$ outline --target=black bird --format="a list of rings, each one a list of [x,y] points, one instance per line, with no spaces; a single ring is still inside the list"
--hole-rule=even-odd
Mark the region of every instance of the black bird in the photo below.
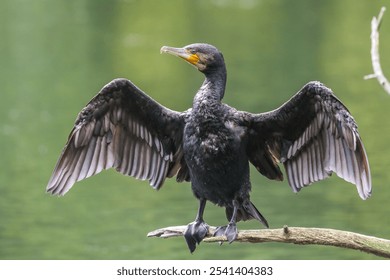
[[[226,208],[227,226],[217,228],[215,235],[225,235],[230,243],[237,238],[236,221],[256,219],[268,228],[267,222],[250,200],[249,162],[253,164],[260,173],[270,179],[283,181],[283,176],[278,163],[283,163],[289,184],[294,192],[314,182],[327,178],[334,172],[340,177],[356,185],[359,194],[362,199],[367,199],[371,193],[371,179],[368,159],[355,122],[348,110],[335,96],[330,89],[319,82],[310,82],[279,108],[269,112],[257,114],[237,110],[221,102],[225,92],[226,70],[223,55],[213,46],[206,44],[192,44],[182,48],[162,47],[161,52],[175,55],[190,63],[205,75],[205,80],[195,96],[192,107],[184,112],[176,112],[162,106],[126,79],[115,79],[105,86],[86,106],[79,114],[48,184],[47,192],[57,195],[64,195],[74,183],[98,173],[104,169],[113,168],[122,173],[148,182],[157,190],[163,185],[165,179],[176,176],[177,181],[190,181],[194,195],[200,202],[196,220],[189,224],[185,233],[185,239],[192,253],[208,232],[208,226],[202,218],[207,200]]]

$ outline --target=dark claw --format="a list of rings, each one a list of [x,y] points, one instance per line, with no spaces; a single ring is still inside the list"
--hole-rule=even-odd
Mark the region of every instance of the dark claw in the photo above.
[[[195,251],[196,247],[196,245],[200,243],[204,238],[207,235],[209,227],[204,221],[195,221],[192,223],[188,224],[186,231],[184,232],[184,236],[191,254]]]
[[[237,227],[235,223],[229,223],[226,229],[225,234],[229,243],[232,243],[235,239],[236,241],[237,235],[238,237],[238,232]]]
[[[214,236],[226,236],[227,239],[229,243],[231,243],[235,240],[236,240],[238,233],[238,231],[235,223],[230,223],[226,226],[221,226],[217,228],[213,235]]]
[[[224,236],[225,234],[225,233],[227,226],[220,226],[218,227],[217,227],[213,235],[214,237],[219,236]]]

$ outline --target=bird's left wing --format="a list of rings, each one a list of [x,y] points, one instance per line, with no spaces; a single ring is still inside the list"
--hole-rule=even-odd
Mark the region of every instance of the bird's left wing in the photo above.
[[[282,175],[277,165],[278,160],[283,163],[286,171],[289,184],[296,193],[303,187],[327,177],[334,172],[340,177],[356,185],[359,194],[362,199],[368,198],[371,193],[371,178],[369,165],[365,149],[358,132],[356,123],[346,107],[338,100],[330,89],[318,82],[311,82],[306,85],[286,103],[276,110],[262,114],[250,114],[250,129],[251,133],[248,146],[248,157],[260,172],[272,179],[281,179]]]
[[[53,194],[63,195],[72,187],[74,183],[98,173],[104,169],[113,168],[126,175],[149,181],[152,186],[157,189],[161,187],[166,177],[178,176],[178,180],[187,179],[186,167],[182,157],[182,142],[185,113],[175,112],[164,107],[155,101],[126,79],[116,79],[105,86],[87,105],[79,114],[47,186],[47,191]]]

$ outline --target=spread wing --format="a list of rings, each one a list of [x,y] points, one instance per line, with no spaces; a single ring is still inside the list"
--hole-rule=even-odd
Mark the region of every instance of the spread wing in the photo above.
[[[114,168],[123,174],[144,180],[149,180],[151,186],[157,189],[161,187],[166,177],[178,176],[178,180],[188,179],[187,168],[182,157],[182,139],[185,113],[181,113],[169,110],[149,97],[128,80],[124,79],[116,79],[105,86],[86,106],[79,114],[47,186],[47,191],[53,194],[64,195],[72,186],[76,182],[96,174],[105,169]]]
[[[248,155],[251,161],[261,173],[272,179],[282,179],[282,175],[277,164],[278,160],[283,163],[286,171],[289,184],[296,193],[303,187],[328,177],[334,172],[340,177],[356,185],[358,193],[362,199],[367,199],[371,193],[371,178],[369,164],[363,144],[358,132],[356,123],[346,107],[336,98],[330,89],[318,82],[311,82],[306,85],[291,99],[279,108],[273,111],[263,114],[251,115],[251,134],[248,146]]]

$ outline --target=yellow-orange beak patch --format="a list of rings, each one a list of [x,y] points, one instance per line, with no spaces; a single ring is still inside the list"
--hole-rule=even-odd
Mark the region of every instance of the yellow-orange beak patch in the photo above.
[[[193,54],[189,55],[190,56],[184,58],[185,60],[194,65],[195,65],[199,62],[199,58],[197,54]]]

